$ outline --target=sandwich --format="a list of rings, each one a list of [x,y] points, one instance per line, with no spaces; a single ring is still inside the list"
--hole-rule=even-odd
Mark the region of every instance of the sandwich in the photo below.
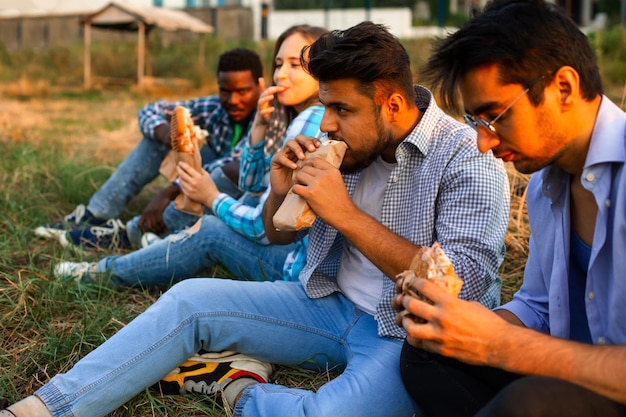
[[[176,165],[179,161],[183,161],[191,165],[193,169],[198,171],[202,169],[201,164],[201,159],[196,131],[188,109],[182,106],[177,106],[174,109],[170,122],[170,141]],[[204,208],[203,204],[189,198],[182,193],[175,198],[175,208],[183,212],[194,215],[199,216],[204,213]]]
[[[443,250],[438,242],[435,242],[432,247],[426,247],[414,257],[408,270],[404,271],[397,275],[398,278],[403,278],[402,287],[403,294],[408,295],[427,302],[432,303],[413,288],[413,284],[417,278],[424,278],[433,282],[448,293],[458,297],[464,282],[457,276],[450,260]]]

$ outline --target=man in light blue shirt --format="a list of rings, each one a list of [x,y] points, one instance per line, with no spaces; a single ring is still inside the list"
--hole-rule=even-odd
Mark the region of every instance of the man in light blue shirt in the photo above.
[[[400,367],[407,390],[429,416],[626,416],[626,196],[626,113],[602,94],[602,86],[592,47],[574,23],[553,6],[541,0],[495,1],[488,4],[483,13],[441,42],[425,66],[423,77],[442,89],[444,102],[451,104],[460,89],[466,113],[465,120],[477,130],[479,149],[511,163],[522,173],[532,173],[527,196],[531,234],[523,284],[512,300],[494,311],[448,296],[423,279],[414,288],[435,303],[430,305],[409,296],[397,295],[392,304],[400,313],[395,320],[408,331]],[[450,402],[449,386],[457,387]],[[421,316],[427,323],[413,320]]]

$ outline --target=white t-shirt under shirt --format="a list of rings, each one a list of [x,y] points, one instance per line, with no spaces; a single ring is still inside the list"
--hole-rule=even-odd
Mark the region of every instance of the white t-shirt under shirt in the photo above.
[[[352,243],[345,239],[342,256],[337,277],[337,282],[339,287],[345,295],[361,309],[373,315],[376,313],[376,308],[382,295],[384,274],[364,256]],[[388,179],[396,164],[383,161],[380,156],[362,172],[352,198],[355,205],[361,210],[377,220],[380,221],[383,200]],[[372,235],[372,239],[377,238]]]

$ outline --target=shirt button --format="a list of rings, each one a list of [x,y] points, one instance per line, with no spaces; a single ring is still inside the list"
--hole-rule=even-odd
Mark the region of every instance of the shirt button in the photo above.
[[[394,183],[398,181],[398,177],[397,176],[393,176],[392,179],[392,180]]]
[[[605,338],[603,337],[599,337],[597,340],[597,344],[604,345],[606,342]]]
[[[387,222],[383,222],[382,225],[387,228],[389,228],[389,223]]]
[[[595,296],[595,293],[592,291],[588,293],[588,298],[591,300],[593,300]]]
[[[588,173],[586,176],[586,180],[590,182],[593,182],[595,179],[595,175],[592,173]]]
[[[608,199],[606,200],[605,201],[605,205],[608,209],[611,205],[611,201],[612,200]]]

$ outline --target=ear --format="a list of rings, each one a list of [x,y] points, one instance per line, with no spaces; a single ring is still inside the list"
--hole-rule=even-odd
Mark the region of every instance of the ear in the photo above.
[[[406,110],[406,105],[405,98],[401,95],[397,93],[393,93],[386,101],[385,106],[385,111],[388,119],[391,123],[396,122],[400,118],[402,113]]]
[[[580,97],[580,77],[577,71],[573,68],[569,66],[563,66],[556,71],[552,84],[558,89],[560,104],[566,108],[570,108]]]

